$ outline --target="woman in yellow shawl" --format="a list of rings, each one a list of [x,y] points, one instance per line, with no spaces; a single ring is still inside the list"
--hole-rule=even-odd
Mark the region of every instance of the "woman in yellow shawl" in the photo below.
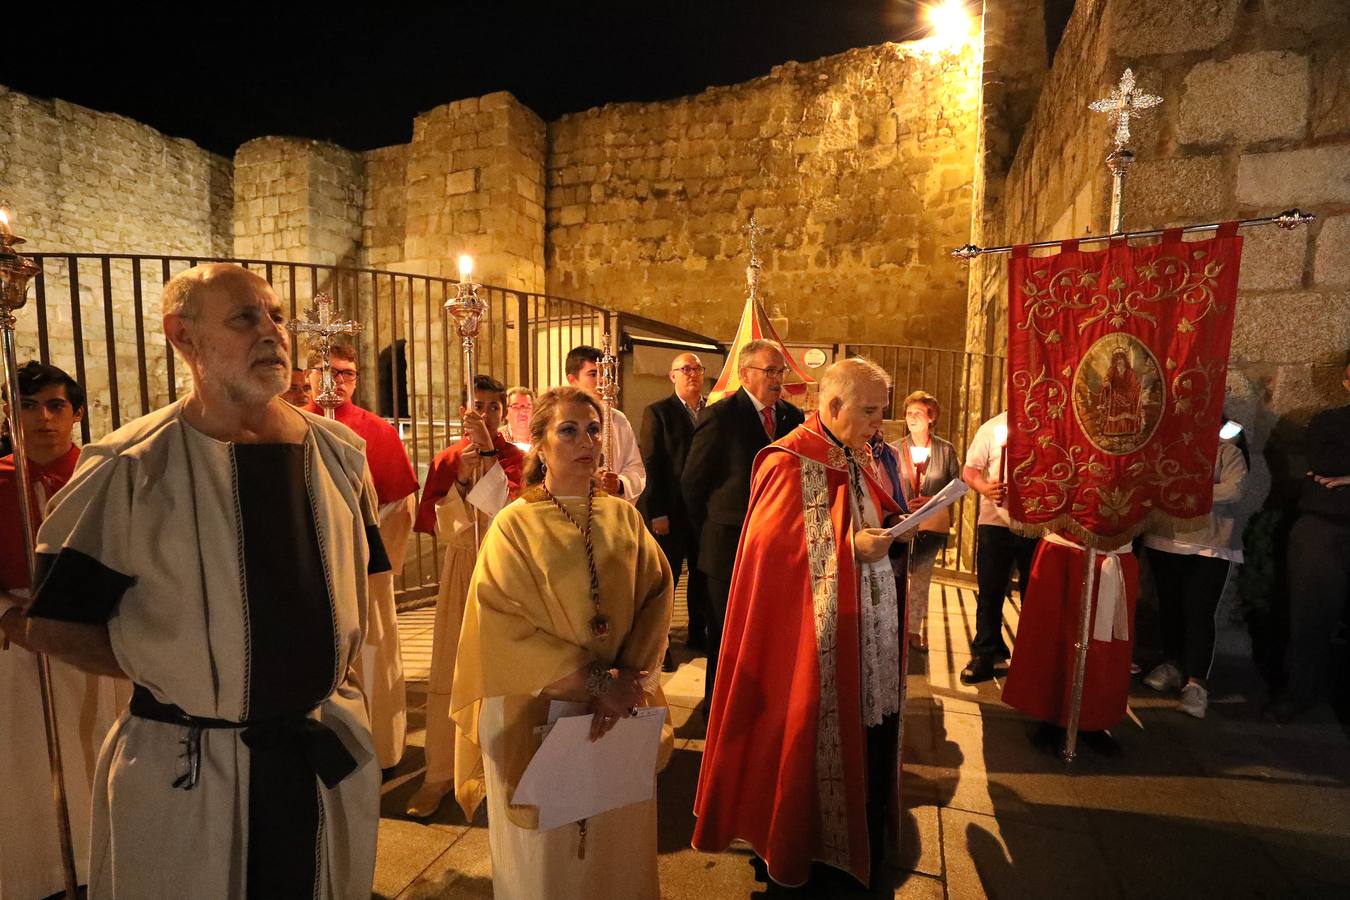
[[[510,803],[520,778],[541,741],[535,729],[545,724],[553,701],[585,702],[593,715],[591,735],[597,741],[636,706],[665,706],[658,679],[672,609],[673,583],[666,559],[633,506],[596,488],[593,477],[600,455],[600,406],[589,394],[568,386],[546,392],[535,402],[522,496],[499,513],[484,538],[469,591],[450,704],[458,729],[455,766],[456,797],[469,818],[487,795],[495,898],[658,898],[656,798],[547,831],[538,831],[537,808]],[[657,769],[667,761],[672,743],[667,724]]]

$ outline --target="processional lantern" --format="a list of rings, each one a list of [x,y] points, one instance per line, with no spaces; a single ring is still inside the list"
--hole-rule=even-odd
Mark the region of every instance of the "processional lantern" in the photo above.
[[[447,299],[442,306],[454,321],[456,332],[461,342],[464,391],[467,407],[473,409],[475,400],[474,386],[476,379],[476,342],[489,311],[488,305],[478,294],[480,285],[472,280],[474,261],[472,256],[465,254],[458,258],[459,279],[454,297]],[[473,516],[475,548],[480,538],[479,515],[475,512]],[[481,460],[475,475],[475,481],[481,474]]]
[[[35,538],[32,527],[33,518],[28,489],[28,469],[20,406],[15,329],[17,322],[14,312],[26,305],[26,295],[29,283],[42,270],[15,248],[26,242],[12,231],[9,212],[0,207],[0,335],[2,339],[14,463],[25,558],[30,585],[36,585]],[[55,702],[49,661],[45,653],[36,655],[52,788],[53,805],[57,824],[66,896],[73,899],[79,895],[59,735],[55,715]]]
[[[613,406],[617,402],[618,390],[618,361],[612,351],[611,337],[607,331],[603,336],[596,389],[601,401],[602,409],[601,468],[607,468],[613,465]]]

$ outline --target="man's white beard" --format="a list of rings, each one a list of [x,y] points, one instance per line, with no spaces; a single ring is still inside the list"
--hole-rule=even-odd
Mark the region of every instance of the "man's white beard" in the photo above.
[[[255,369],[250,365],[242,369],[219,358],[211,345],[205,346],[199,360],[199,381],[223,392],[232,403],[243,405],[263,405],[289,388],[290,384],[290,372],[287,366]]]

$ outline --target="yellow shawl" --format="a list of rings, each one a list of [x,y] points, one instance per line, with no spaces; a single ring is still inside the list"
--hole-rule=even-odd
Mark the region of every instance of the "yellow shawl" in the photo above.
[[[593,505],[592,540],[600,586],[601,611],[610,619],[610,632],[601,639],[591,634],[590,621],[594,615],[583,537],[537,486],[500,512],[485,535],[469,589],[459,644],[450,711],[458,727],[455,752],[455,796],[470,819],[486,793],[477,718],[484,698],[504,697],[503,770],[512,792],[541,741],[534,728],[546,723],[549,699],[538,696],[543,689],[594,661],[651,672],[644,706],[666,706],[658,680],[672,612],[673,582],[668,562],[632,504],[598,492]],[[521,827],[537,828],[537,808],[511,805],[512,820]],[[673,747],[673,731],[667,718],[657,769],[663,768]],[[580,523],[585,517],[585,499],[563,499],[570,514]]]

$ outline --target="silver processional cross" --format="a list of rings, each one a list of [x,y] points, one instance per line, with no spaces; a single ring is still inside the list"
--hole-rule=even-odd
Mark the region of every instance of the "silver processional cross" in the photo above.
[[[314,397],[315,403],[323,409],[326,417],[335,419],[335,409],[342,404],[341,396],[335,391],[336,383],[332,373],[330,355],[334,337],[339,334],[359,335],[363,329],[363,325],[354,321],[336,322],[332,320],[332,300],[329,294],[321,292],[314,296],[314,307],[309,312],[306,321],[294,320],[287,325],[298,340],[302,335],[316,335],[321,359],[320,393]]]

